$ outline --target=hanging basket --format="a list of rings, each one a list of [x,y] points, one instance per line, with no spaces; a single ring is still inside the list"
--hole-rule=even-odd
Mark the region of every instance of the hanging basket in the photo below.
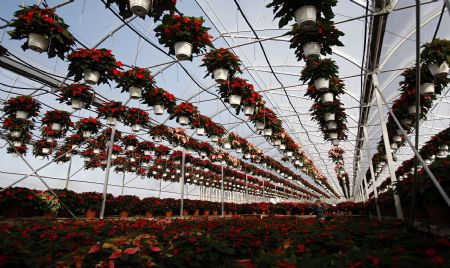
[[[129,1],[130,7],[130,9],[133,14],[140,17],[143,17],[148,14],[149,11],[152,4],[151,0],[131,0]]]
[[[236,153],[242,153],[242,147],[241,149],[240,147],[236,149]]]
[[[315,59],[320,58],[321,51],[321,47],[320,43],[316,42],[311,42],[303,45],[302,50],[303,48],[303,52],[306,58],[311,59]]]
[[[333,130],[337,129],[337,123],[333,121],[331,121],[327,123],[327,129],[329,130]]]
[[[13,144],[14,147],[19,147],[23,145],[24,144],[20,141],[14,141]]]
[[[95,154],[99,154],[100,153],[100,149],[98,148],[94,148],[93,153]]]
[[[47,36],[41,34],[31,33],[30,33],[28,37],[28,47],[32,50],[41,53],[47,51],[49,44],[49,40]]]
[[[61,131],[61,125],[58,123],[52,123],[51,125],[51,129],[55,131]]]
[[[132,145],[128,145],[126,148],[127,151],[133,151],[135,148],[136,147]]]
[[[291,151],[287,151],[286,154],[288,157],[292,157],[293,156],[293,152]]]
[[[147,150],[144,150],[143,152],[145,156],[147,156],[151,155],[151,151]]]
[[[225,142],[223,145],[223,148],[226,149],[231,149],[231,144],[229,142]]]
[[[243,98],[239,95],[230,95],[229,100],[230,105],[235,106],[239,106],[241,102],[241,98]]]
[[[271,128],[267,128],[265,129],[264,130],[264,136],[270,136],[274,133],[273,132]]]
[[[27,119],[29,114],[30,113],[26,111],[22,111],[18,110],[17,112],[16,110],[16,118],[21,119]]]
[[[333,141],[332,139],[332,145],[334,146],[338,146],[340,142],[338,139],[334,139]]]
[[[192,44],[191,44],[187,42],[178,42],[174,44],[174,47],[176,58],[181,61],[184,60],[188,60],[191,58],[192,52]]]
[[[265,123],[261,121],[257,121],[255,126],[256,128],[256,130],[263,130],[265,127]]]
[[[82,100],[78,99],[73,99],[71,100],[72,106],[72,108],[75,110],[79,110],[83,108],[84,106],[84,102]]]
[[[46,155],[50,153],[50,148],[42,148],[42,154],[45,154]]]
[[[216,82],[220,84],[223,84],[228,79],[229,71],[223,68],[218,68],[213,71],[213,76]]]
[[[286,145],[284,144],[280,144],[279,149],[281,150],[285,150],[286,149]]]
[[[324,119],[326,122],[331,121],[335,121],[335,114],[333,113],[324,113]]]
[[[18,130],[14,130],[16,131],[12,131],[10,135],[11,135],[11,137],[15,138],[19,138],[21,136],[22,132]]]
[[[110,126],[115,126],[117,122],[117,118],[111,117],[107,117],[107,125]]]
[[[188,125],[189,121],[187,116],[179,116],[178,119],[179,124],[183,126]]]
[[[294,14],[296,22],[297,22],[301,29],[309,29],[313,27],[316,23],[317,13],[317,8],[313,6],[307,5],[308,6],[303,6],[296,10]]]
[[[90,138],[92,133],[90,132],[92,131],[83,131],[82,134],[83,138]]]
[[[131,99],[139,99],[142,95],[142,88],[136,87],[130,87],[129,90],[129,94]]]
[[[250,116],[254,114],[255,108],[254,106],[244,106],[243,111],[244,109],[244,113],[246,116]]]
[[[85,70],[84,75],[84,80],[87,84],[94,85],[99,81],[100,77],[100,73],[98,71],[92,70]]]
[[[133,132],[139,132],[141,129],[141,125],[139,124],[133,124],[131,127]]]
[[[153,135],[153,140],[158,143],[162,141],[162,137],[159,135],[155,135],[154,137]]]
[[[164,105],[158,104],[153,106],[154,114],[157,115],[162,115],[164,113],[164,109],[165,109]]]
[[[323,78],[319,78],[314,80],[314,84],[316,88],[319,92],[323,92],[328,90],[329,86],[329,79]]]
[[[211,135],[210,139],[211,139],[212,142],[218,142],[219,141],[219,137],[216,135]]]
[[[420,94],[423,96],[430,96],[434,95],[435,91],[435,87],[434,83],[425,83],[420,85]]]
[[[46,140],[47,142],[52,143],[56,140],[55,139],[54,137],[47,137]]]
[[[205,129],[203,128],[196,128],[196,134],[200,136],[203,136],[205,133]]]
[[[276,139],[273,141],[274,145],[275,146],[280,146],[281,144],[281,139]]]
[[[327,105],[332,104],[334,100],[334,96],[333,93],[330,93],[329,92],[322,94],[321,97],[322,104]]]
[[[393,142],[395,143],[391,143],[390,145],[392,150],[394,150],[398,148],[397,143]]]
[[[39,160],[44,160],[45,158],[45,156],[43,155],[38,155],[35,157]]]
[[[412,106],[408,106],[408,110],[409,114],[416,114],[416,106],[414,105],[410,105]]]
[[[398,135],[396,135],[393,137],[393,141],[396,142],[401,142],[402,141],[402,137]]]
[[[332,132],[328,133],[328,135],[329,139],[334,140],[338,138],[338,133],[336,132]]]
[[[445,77],[448,75],[449,71],[449,66],[447,62],[444,62],[440,65],[434,64],[429,65],[429,69],[432,75],[436,77]]]

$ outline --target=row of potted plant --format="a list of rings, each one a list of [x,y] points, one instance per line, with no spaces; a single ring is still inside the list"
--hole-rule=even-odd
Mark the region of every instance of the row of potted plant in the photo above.
[[[302,266],[374,267],[394,266],[399,267],[410,267],[412,263],[420,267],[446,267],[448,263],[450,242],[445,238],[432,238],[421,235],[399,222],[380,223],[363,219],[353,219],[349,217],[335,217],[321,224],[316,224],[314,219],[301,219],[293,217],[272,217],[261,219],[236,217],[229,219],[206,219],[152,220],[140,219],[133,221],[116,220],[84,221],[22,221],[15,224],[2,222],[0,247],[3,253],[2,263],[6,266],[51,266],[56,264],[60,266],[83,266],[91,267],[132,266],[143,267],[156,266],[179,267],[289,267]]]

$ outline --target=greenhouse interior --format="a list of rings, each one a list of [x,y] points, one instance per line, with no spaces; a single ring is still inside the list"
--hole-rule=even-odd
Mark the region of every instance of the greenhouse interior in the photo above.
[[[450,267],[450,73],[450,0],[440,0],[54,0],[2,0],[0,18],[0,267],[437,267]]]

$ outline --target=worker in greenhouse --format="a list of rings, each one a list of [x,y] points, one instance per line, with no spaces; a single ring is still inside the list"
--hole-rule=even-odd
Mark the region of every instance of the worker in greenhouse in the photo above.
[[[325,208],[323,207],[321,202],[320,199],[317,199],[314,205],[313,209],[313,213],[316,217],[316,219],[320,221],[325,219]]]

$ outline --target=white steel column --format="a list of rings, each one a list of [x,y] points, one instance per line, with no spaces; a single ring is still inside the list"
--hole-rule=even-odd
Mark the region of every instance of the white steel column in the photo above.
[[[103,219],[104,217],[105,208],[106,204],[106,198],[110,172],[111,166],[111,158],[114,142],[114,138],[116,129],[116,125],[115,124],[112,128],[111,133],[108,150],[107,161],[104,183],[103,192],[103,198],[102,202],[100,215],[100,219]]]
[[[368,142],[368,136],[367,125],[363,126],[364,137],[364,141],[365,143],[367,156],[369,164],[369,168],[372,180],[373,180],[372,184],[374,195],[376,208],[377,214],[377,218],[380,222],[381,220],[381,212],[378,201],[378,191],[376,185],[376,178],[374,172],[373,164],[370,153],[370,148]]]
[[[181,186],[181,194],[180,211],[180,217],[183,217],[184,203],[184,190],[185,172],[185,157],[186,151],[184,147],[182,149],[181,173],[181,182],[180,180]]]
[[[391,180],[391,185],[394,187],[397,182],[392,155],[389,138],[382,108],[382,103],[380,93],[377,89],[376,92],[376,98],[381,127],[382,129],[383,142],[384,144],[387,162]],[[404,219],[400,199],[398,195],[394,191],[394,198],[395,206],[397,214],[397,218],[402,220]],[[378,81],[376,75],[372,75],[374,87],[378,89]]]

